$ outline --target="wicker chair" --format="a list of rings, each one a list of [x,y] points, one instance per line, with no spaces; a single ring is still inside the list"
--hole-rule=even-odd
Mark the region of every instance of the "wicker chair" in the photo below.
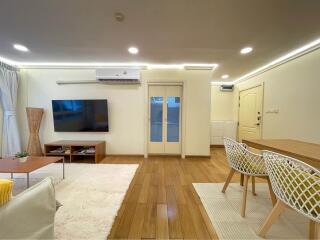
[[[264,161],[262,155],[256,154],[249,151],[247,145],[240,143],[228,138],[224,138],[224,143],[228,162],[231,168],[229,174],[225,183],[222,190],[224,194],[235,172],[237,172],[244,175],[244,185],[242,205],[241,212],[241,216],[245,217],[246,206],[247,192],[249,178],[252,177],[252,191],[255,196],[255,177],[263,178],[267,180],[270,192],[272,203],[275,204],[276,200],[275,196],[272,190],[270,181],[266,172]]]
[[[278,200],[276,204],[258,233],[260,237],[264,237],[271,226],[280,215],[285,208],[290,208],[305,216],[310,219],[309,239],[318,239],[316,236],[318,235],[317,230],[319,230],[320,216],[320,171],[305,163],[296,159],[276,153],[268,151],[263,151],[263,155],[273,190]]]

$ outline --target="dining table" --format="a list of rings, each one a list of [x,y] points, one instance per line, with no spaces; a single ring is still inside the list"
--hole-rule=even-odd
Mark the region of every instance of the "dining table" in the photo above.
[[[246,144],[250,147],[260,150],[267,150],[275,152],[295,158],[304,162],[320,170],[320,144],[306,142],[298,140],[290,139],[243,139],[242,142]]]

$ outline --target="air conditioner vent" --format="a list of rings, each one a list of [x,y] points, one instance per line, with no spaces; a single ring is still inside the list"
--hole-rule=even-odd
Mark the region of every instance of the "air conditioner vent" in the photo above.
[[[107,84],[140,84],[140,80],[138,79],[128,79],[130,78],[124,79],[125,78],[118,79],[114,78],[116,79],[106,78],[98,78],[97,80],[102,83]]]
[[[220,91],[225,92],[232,92],[234,88],[234,86],[232,85],[221,85],[220,87]]]

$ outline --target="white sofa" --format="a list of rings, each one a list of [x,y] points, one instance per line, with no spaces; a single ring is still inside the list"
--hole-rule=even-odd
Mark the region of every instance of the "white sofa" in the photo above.
[[[19,194],[6,204],[0,208],[0,239],[54,239],[54,219],[56,211],[55,189],[51,178],[47,178]]]

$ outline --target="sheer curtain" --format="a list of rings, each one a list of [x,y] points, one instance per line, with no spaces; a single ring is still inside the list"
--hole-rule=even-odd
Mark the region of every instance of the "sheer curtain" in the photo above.
[[[3,118],[2,141],[2,147],[1,151],[2,157],[12,156],[21,151],[20,139],[18,129],[16,114],[17,97],[18,85],[18,73],[16,69],[0,62],[0,98],[2,106],[3,112]]]

